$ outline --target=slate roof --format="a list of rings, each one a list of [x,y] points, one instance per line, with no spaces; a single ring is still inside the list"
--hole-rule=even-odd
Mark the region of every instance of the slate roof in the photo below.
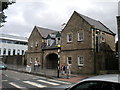
[[[102,23],[101,22],[88,17],[79,13],[78,13],[81,17],[91,25],[95,27],[95,28],[107,33],[114,35],[116,34],[114,33]],[[75,12],[77,13],[76,10]]]
[[[11,40],[19,41],[28,42],[28,38],[26,37],[19,36],[7,34],[0,33],[0,39],[4,39]]]
[[[47,50],[58,49],[58,45],[57,47],[56,42],[52,42],[54,43],[50,46],[47,46],[42,48],[43,50]]]
[[[49,29],[36,26],[39,32],[42,36],[44,38],[46,38],[48,35],[49,34],[57,32],[59,32],[54,30]]]

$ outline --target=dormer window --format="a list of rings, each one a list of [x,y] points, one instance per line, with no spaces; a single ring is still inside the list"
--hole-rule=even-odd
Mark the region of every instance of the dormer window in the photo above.
[[[67,42],[72,42],[72,34],[70,33],[68,34],[67,35]]]
[[[56,43],[57,45],[61,43],[61,40],[59,36],[57,39],[56,37]]]
[[[105,33],[102,33],[101,40],[102,38],[102,42],[105,42]]]
[[[50,46],[51,42],[51,40],[49,39],[47,39],[47,46]]]
[[[57,32],[56,37],[56,42],[57,46],[59,44],[61,44],[61,33],[59,32]]]

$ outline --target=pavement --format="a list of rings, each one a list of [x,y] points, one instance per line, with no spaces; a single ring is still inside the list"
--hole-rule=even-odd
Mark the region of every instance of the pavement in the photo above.
[[[62,78],[57,78],[57,80],[65,81],[73,83],[76,83],[85,78],[91,77],[91,75],[73,75],[73,73],[69,79],[68,78],[64,78],[60,77]]]
[[[66,75],[61,75],[63,74],[59,73],[59,79],[58,76],[58,72],[59,71],[55,70],[50,69],[52,70],[48,69],[39,69],[37,72],[32,69],[31,70],[30,72],[28,67],[27,70],[25,66],[18,66],[12,65],[8,65],[8,69],[11,70],[12,70],[24,73],[34,74],[40,76],[42,76],[55,79],[58,80],[69,82],[74,83],[76,83],[85,78],[93,76],[91,75],[82,75],[78,74],[80,75],[71,74],[70,78],[68,80]]]

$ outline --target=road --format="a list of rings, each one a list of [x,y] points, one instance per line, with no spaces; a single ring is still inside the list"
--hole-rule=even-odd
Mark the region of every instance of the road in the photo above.
[[[37,90],[35,89],[46,88],[50,88],[54,87],[58,86],[56,87],[60,86],[59,87],[63,85],[68,85],[72,83],[61,81],[60,81],[53,79],[45,78],[47,77],[38,76],[30,74],[18,72],[9,70],[5,70],[7,71],[3,71],[1,75],[2,77],[2,82],[1,86],[2,90],[10,90],[14,89],[17,90],[15,89],[22,90],[28,90],[33,89]]]

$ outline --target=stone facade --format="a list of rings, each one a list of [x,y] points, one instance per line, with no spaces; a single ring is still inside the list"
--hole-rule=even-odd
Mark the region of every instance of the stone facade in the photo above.
[[[42,48],[41,50],[42,37],[39,33],[36,26],[35,26],[28,40],[28,45],[27,58],[27,64],[31,63],[29,62],[34,62],[37,57],[38,60],[42,60],[41,56],[42,58]]]
[[[92,19],[83,15],[81,15],[75,11],[74,12],[68,22],[62,31],[58,34],[58,31],[54,31],[48,30],[45,29],[41,31],[36,25],[32,32],[29,38],[28,42],[28,46],[27,59],[29,65],[30,61],[30,60],[34,63],[35,58],[37,57],[38,61],[39,59],[43,68],[57,69],[59,57],[60,55],[60,67],[62,64],[67,65],[65,64],[70,64],[71,68],[71,72],[73,73],[88,74],[92,74],[96,72],[97,69],[99,71],[101,68],[96,65],[98,65],[98,61],[96,53],[100,52],[101,49],[100,46],[103,42],[104,43],[108,46],[111,51],[115,51],[115,34],[111,31],[104,25],[100,22]],[[99,56],[102,57],[102,62],[101,64],[105,63],[105,62],[101,53]],[[60,41],[61,47],[59,48],[57,46],[59,41]],[[58,48],[60,51],[61,52],[58,52]],[[101,65],[99,65],[102,67],[105,67]],[[48,43],[51,42],[52,44]],[[46,45],[45,46],[45,47],[42,46]],[[100,30],[103,29],[105,30]]]
[[[112,50],[115,51],[115,36],[114,34],[110,34],[99,30],[98,34],[96,35],[97,30],[94,31],[92,30],[93,26],[91,25],[76,12],[73,13],[73,14],[66,25],[62,32],[62,36],[61,51],[61,55],[62,55],[61,59],[61,63],[66,64],[68,63],[67,60],[68,57],[70,57],[72,58],[71,62],[72,60],[71,66],[71,70],[73,73],[90,74],[94,73],[95,72],[99,72],[95,70],[100,70],[100,68],[97,68],[97,60],[98,60],[95,56],[96,51],[93,50],[95,49],[97,45],[96,44],[96,37],[97,35],[99,39],[99,46],[103,41],[104,42],[108,45],[109,45]],[[82,41],[78,41],[78,34],[79,32],[83,32],[83,39]],[[83,58],[83,65],[77,65],[79,64],[78,60],[79,56],[82,56]],[[69,34],[69,32],[72,36],[72,40],[71,42],[67,42],[67,34]],[[104,34],[104,39],[105,37],[104,41],[102,38],[102,34]],[[98,49],[100,49],[100,48],[98,45]]]

